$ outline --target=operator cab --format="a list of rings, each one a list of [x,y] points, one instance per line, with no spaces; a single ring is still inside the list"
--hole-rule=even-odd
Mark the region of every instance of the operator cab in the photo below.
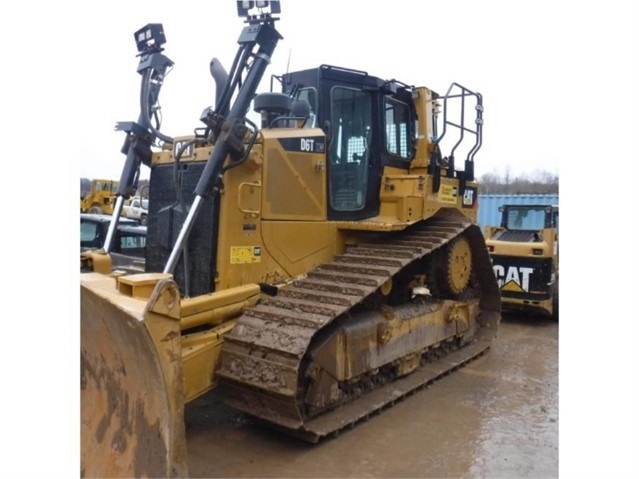
[[[369,75],[365,72],[326,65],[318,68],[288,73],[281,77],[282,93],[309,106],[308,117],[304,126],[322,128],[327,138],[328,220],[361,220],[377,215],[380,207],[379,191],[383,168],[388,165],[407,169],[416,152],[416,114],[412,96],[412,88],[400,82],[383,80]]]
[[[503,205],[498,209],[502,214],[501,227],[505,229],[500,236],[494,238],[503,241],[529,241],[534,242],[541,241],[541,231],[548,228],[558,228],[559,215],[558,206],[546,205]]]

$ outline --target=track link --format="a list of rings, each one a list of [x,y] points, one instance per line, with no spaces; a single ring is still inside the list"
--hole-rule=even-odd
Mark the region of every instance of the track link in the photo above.
[[[483,238],[478,227],[463,217],[436,216],[397,234],[387,236],[382,241],[348,246],[344,254],[308,273],[306,277],[281,288],[277,296],[266,298],[259,304],[246,310],[226,337],[218,375],[227,393],[227,402],[232,406],[277,427],[311,442],[352,425],[481,354],[490,346],[499,322],[499,293]],[[470,343],[440,359],[422,364],[416,371],[377,388],[348,403],[311,419],[305,418],[300,404],[304,394],[299,378],[303,369],[303,362],[316,335],[334,321],[348,313],[410,264],[427,256],[462,233],[469,237],[473,249],[474,265],[481,289],[479,331]]]

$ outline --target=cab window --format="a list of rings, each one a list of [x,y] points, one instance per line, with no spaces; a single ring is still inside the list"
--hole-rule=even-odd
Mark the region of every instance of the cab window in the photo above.
[[[301,88],[298,92],[296,96],[297,100],[307,101],[309,104],[311,109],[309,117],[304,125],[304,126],[308,128],[312,128],[317,127],[317,89],[308,87],[306,88]]]
[[[93,222],[81,221],[81,247],[95,247],[99,246],[97,242],[99,234],[98,224]]]
[[[528,208],[522,209],[516,208],[514,209],[509,209],[507,213],[507,228],[510,230],[540,230],[545,228],[546,210],[542,208],[538,209],[532,209]]]
[[[412,153],[409,147],[409,136],[410,132],[409,127],[410,116],[408,106],[402,102],[386,97],[384,102],[385,138],[386,153],[406,159],[411,159]]]
[[[361,90],[336,86],[331,91],[330,176],[329,180],[330,200],[331,207],[338,211],[357,211],[365,207],[370,149],[370,142],[372,118],[372,104],[370,94]]]
[[[142,235],[129,234],[122,232],[120,234],[120,248],[119,252],[123,254],[134,256],[143,256],[146,243],[146,237]]]

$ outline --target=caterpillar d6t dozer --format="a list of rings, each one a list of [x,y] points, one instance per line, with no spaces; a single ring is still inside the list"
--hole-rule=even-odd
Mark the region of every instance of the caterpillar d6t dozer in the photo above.
[[[209,65],[216,84],[215,105],[205,109],[193,134],[171,138],[160,131],[157,101],[162,83],[173,64],[163,53],[164,33],[161,24],[150,24],[135,33],[140,59],[142,111],[137,122],[118,123],[116,128],[127,133],[123,149],[126,156],[109,233],[101,250],[81,254],[81,299],[82,475],[180,476],[186,474],[184,405],[218,385],[230,405],[271,426],[312,442],[352,425],[489,349],[501,319],[499,290],[482,233],[476,223],[478,185],[474,177],[474,158],[482,142],[482,96],[456,83],[442,96],[427,88],[378,78],[361,71],[326,65],[272,77],[270,93],[255,94],[280,36],[274,25],[280,2],[238,2],[238,11],[247,23],[240,35],[237,55],[228,74],[215,58]],[[150,168],[145,273],[111,270],[111,239],[125,200],[136,191],[141,164]],[[455,168],[455,150],[463,151],[462,168]],[[257,114],[254,122],[247,118],[251,105]]]

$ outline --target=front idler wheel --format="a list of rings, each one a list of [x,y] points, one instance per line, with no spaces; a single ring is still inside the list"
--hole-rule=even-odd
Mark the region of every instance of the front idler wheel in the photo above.
[[[470,243],[466,237],[461,236],[454,239],[448,246],[445,253],[445,280],[446,288],[451,294],[458,295],[464,292],[468,287],[470,283],[472,270],[472,255]]]

